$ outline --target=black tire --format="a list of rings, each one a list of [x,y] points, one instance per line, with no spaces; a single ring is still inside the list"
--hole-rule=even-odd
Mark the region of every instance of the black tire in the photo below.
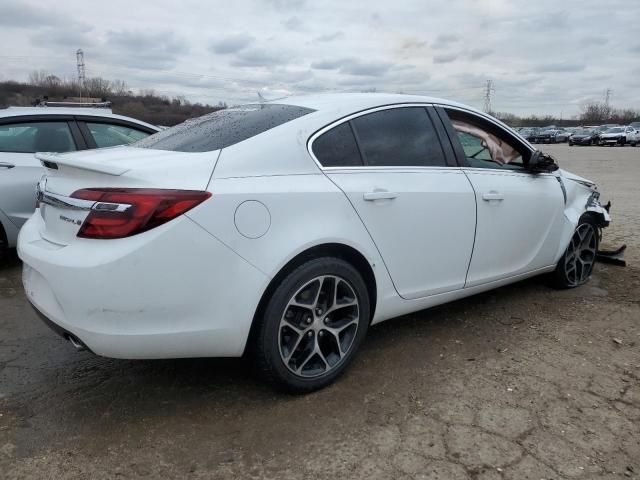
[[[591,214],[584,214],[580,219],[569,244],[551,275],[551,282],[554,287],[561,289],[575,288],[588,282],[594,267],[596,259],[595,258],[599,245],[599,230],[597,222]],[[589,248],[593,248],[593,252],[588,254],[584,252],[580,256],[584,255],[585,260],[591,261],[586,270],[583,264],[581,268],[577,262],[573,262],[571,250],[574,249],[576,240],[580,237],[579,233],[583,229],[590,229],[593,235],[593,243]],[[574,265],[572,270],[571,265],[572,261]]]
[[[8,243],[6,234],[3,227],[1,223],[0,224],[0,263],[5,262],[3,261],[7,258],[8,248]]]
[[[349,366],[366,334],[370,320],[370,301],[366,284],[357,269],[344,260],[333,257],[322,257],[307,261],[288,274],[276,288],[268,302],[261,318],[256,318],[257,326],[253,347],[256,363],[263,377],[280,389],[292,393],[305,393],[320,389],[334,382]],[[358,322],[347,350],[334,366],[330,367],[323,355],[326,372],[312,377],[301,376],[290,370],[281,355],[281,321],[289,307],[289,303],[300,290],[315,279],[326,275],[334,276],[346,282],[355,294],[358,304]],[[315,345],[320,345],[320,337],[314,337]],[[291,349],[296,352],[299,345]],[[320,280],[320,289],[324,284]]]

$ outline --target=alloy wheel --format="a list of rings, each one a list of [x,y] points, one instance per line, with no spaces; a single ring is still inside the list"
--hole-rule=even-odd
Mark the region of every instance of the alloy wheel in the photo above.
[[[568,282],[570,286],[577,286],[585,283],[591,274],[596,257],[597,247],[597,233],[595,227],[588,223],[582,223],[576,230],[567,249],[565,257],[565,270]]]
[[[285,308],[280,321],[278,334],[279,350],[282,361],[291,372],[301,377],[310,378],[323,375],[336,368],[350,352],[357,334],[360,317],[360,305],[354,289],[346,279],[333,275],[322,275],[314,278],[301,287],[292,297]]]

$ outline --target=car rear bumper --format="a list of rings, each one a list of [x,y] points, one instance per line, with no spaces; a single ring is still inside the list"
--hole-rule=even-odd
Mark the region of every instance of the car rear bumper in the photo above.
[[[68,246],[56,245],[41,238],[40,231],[44,225],[37,211],[21,230],[18,242],[18,253],[23,262],[23,282],[28,299],[40,314],[50,322],[56,331],[66,337],[71,336],[96,354],[116,358],[165,358],[242,355],[256,307],[269,280],[266,276],[188,218],[182,217],[148,232],[121,240],[99,240],[77,239]]]

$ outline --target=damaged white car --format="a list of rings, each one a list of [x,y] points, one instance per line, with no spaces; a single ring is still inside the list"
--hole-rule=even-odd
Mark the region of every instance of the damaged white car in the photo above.
[[[608,209],[601,206],[593,183],[558,169],[554,161],[499,121],[472,108],[444,100],[415,96],[376,94],[347,94],[292,98],[223,110],[160,132],[131,146],[64,154],[38,154],[48,174],[38,187],[39,208],[20,232],[18,251],[24,263],[24,284],[29,300],[48,323],[75,346],[115,358],[154,358],[252,355],[266,377],[291,391],[311,391],[335,380],[351,362],[370,325],[540,274],[549,274],[558,287],[577,287],[589,279],[597,255],[601,229],[610,223]]]

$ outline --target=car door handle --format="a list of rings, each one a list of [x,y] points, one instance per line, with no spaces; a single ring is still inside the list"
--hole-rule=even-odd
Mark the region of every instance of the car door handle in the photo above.
[[[494,191],[489,191],[491,192],[485,193],[482,196],[483,200],[488,201],[500,201],[504,200],[504,195],[498,192]]]
[[[2,162],[0,162],[0,168],[3,168],[10,169],[15,167],[15,165],[13,164]]]
[[[387,199],[395,199],[398,195],[397,193],[384,190],[378,190],[362,194],[365,201],[371,201]]]

